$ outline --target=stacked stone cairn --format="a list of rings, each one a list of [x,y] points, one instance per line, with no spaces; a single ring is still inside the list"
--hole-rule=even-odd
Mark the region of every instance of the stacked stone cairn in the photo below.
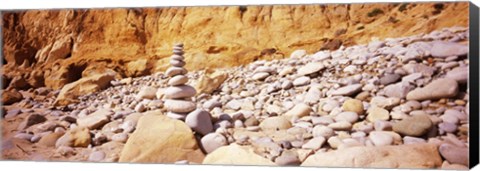
[[[167,84],[170,86],[166,89],[165,94],[166,101],[165,102],[165,106],[168,112],[167,116],[171,118],[180,120],[184,120],[188,114],[196,109],[196,104],[192,101],[192,97],[196,95],[196,90],[191,86],[186,84],[188,81],[188,77],[184,75],[187,74],[187,70],[183,68],[185,65],[184,57],[183,44],[181,43],[176,43],[173,48],[173,54],[170,60],[171,67],[167,69],[166,74],[170,78]]]

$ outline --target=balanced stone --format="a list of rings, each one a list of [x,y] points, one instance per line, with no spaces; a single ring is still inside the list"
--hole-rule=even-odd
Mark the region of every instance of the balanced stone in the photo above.
[[[180,55],[175,54],[171,56],[171,59],[175,60],[179,60],[182,61],[185,59],[184,57]]]
[[[171,65],[177,67],[181,67],[185,66],[186,63],[184,61],[172,59],[171,58],[170,63]]]
[[[171,99],[187,98],[192,97],[196,94],[196,90],[192,87],[188,85],[183,85],[179,86],[172,86],[167,88],[164,93],[166,98]]]
[[[170,78],[167,84],[170,86],[176,86],[183,85],[188,82],[188,77],[187,77],[183,75],[175,75],[177,76],[172,76],[174,77]]]
[[[180,100],[169,99],[165,101],[165,104],[164,104],[167,110],[170,111],[177,113],[187,113],[192,111],[196,109],[196,104],[190,101]]]
[[[166,75],[170,77],[172,77],[178,75],[183,75],[187,73],[187,70],[183,68],[179,67],[171,67],[166,70]]]

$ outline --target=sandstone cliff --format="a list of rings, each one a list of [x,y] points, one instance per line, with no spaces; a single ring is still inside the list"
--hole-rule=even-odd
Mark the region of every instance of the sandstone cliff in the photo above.
[[[4,83],[18,89],[25,89],[45,86],[57,89],[68,83],[96,73],[116,72],[118,77],[139,76],[166,69],[168,57],[171,53],[171,47],[174,42],[185,42],[187,69],[192,70],[221,67],[228,67],[246,64],[259,59],[276,59],[286,57],[295,49],[304,49],[311,54],[321,49],[335,49],[342,45],[365,44],[375,37],[382,38],[397,37],[429,32],[446,27],[457,26],[468,26],[468,2],[453,3],[366,4],[267,6],[233,6],[115,9],[39,10],[4,12],[2,22],[4,66],[2,68]]]

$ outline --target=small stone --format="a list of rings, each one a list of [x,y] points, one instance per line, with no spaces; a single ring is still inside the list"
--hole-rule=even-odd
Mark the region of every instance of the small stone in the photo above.
[[[220,147],[228,145],[227,140],[223,135],[216,133],[210,133],[206,135],[201,139],[201,144],[206,153],[210,153],[214,151],[216,149]]]
[[[402,120],[398,122],[393,125],[393,131],[394,131],[403,135],[417,137],[421,136],[428,132],[429,130],[433,125],[429,117],[425,115],[414,115],[416,116],[409,117]]]
[[[313,137],[317,137],[321,136],[322,137],[329,138],[335,135],[335,133],[333,129],[329,127],[322,125],[318,125],[313,128],[312,133]]]
[[[100,162],[100,161],[104,160],[104,159],[106,155],[103,151],[94,151],[96,152],[92,152],[89,156],[88,161],[96,162]]]
[[[460,85],[461,84],[467,83],[468,79],[469,69],[468,67],[457,67],[448,72],[447,73],[445,77],[446,78],[452,79],[457,81]]]
[[[283,166],[297,166],[301,164],[301,162],[298,157],[298,155],[295,151],[285,150],[287,151],[283,151],[281,155],[275,159],[275,163],[278,165]]]
[[[259,121],[254,117],[250,117],[246,119],[244,123],[245,126],[257,126],[259,125]]]
[[[257,73],[252,76],[252,79],[255,80],[260,80],[258,81],[266,79],[269,75],[270,77],[270,74],[265,72],[259,72],[261,73]]]
[[[359,118],[358,114],[354,112],[343,112],[336,115],[338,116],[335,116],[335,121],[346,121],[352,123],[356,122]]]
[[[364,108],[362,102],[362,101],[355,99],[349,99],[345,101],[342,106],[343,110],[349,112],[354,112],[359,115],[363,115],[364,113]]]
[[[301,103],[294,106],[294,107],[285,113],[285,116],[292,117],[296,117],[300,118],[306,116],[308,116],[312,110],[310,106],[309,106],[305,104]]]
[[[352,124],[349,122],[345,121],[342,121],[334,123],[328,125],[328,127],[329,127],[335,130],[340,131],[350,131],[352,127]]]
[[[376,107],[377,106],[373,106],[369,108],[367,112],[368,113],[367,120],[373,123],[377,121],[377,120],[381,120],[385,121],[389,120],[390,116],[388,111],[382,108]]]
[[[120,134],[116,134],[112,136],[112,141],[114,141],[124,143],[126,142],[128,138],[128,134],[124,133],[118,133]]]
[[[271,117],[267,118],[260,123],[260,128],[265,131],[270,130],[283,130],[292,127],[291,123],[284,117],[282,116],[274,116],[276,117]]]
[[[104,125],[110,121],[110,116],[112,113],[111,111],[104,109],[100,109],[95,112],[87,116],[80,118],[77,119],[77,122],[78,126],[82,127],[86,127],[90,129],[96,129],[100,128]]]
[[[34,135],[33,134],[23,133],[19,133],[15,135],[14,138],[22,139],[30,142],[30,141]]]
[[[185,123],[196,132],[202,135],[205,135],[213,131],[213,127],[210,113],[201,109],[196,109],[196,110],[188,114],[185,120]]]
[[[401,78],[401,76],[397,74],[386,74],[381,78],[380,79],[380,84],[384,85],[388,85],[396,82]]]
[[[403,139],[404,144],[411,144],[422,143],[426,143],[427,141],[421,138],[413,137],[409,136],[405,136]]]
[[[299,86],[303,86],[309,84],[311,79],[309,78],[311,77],[303,76],[298,78],[297,78],[293,81],[293,85],[297,87]]]
[[[153,87],[147,86],[143,87],[142,87],[137,95],[136,94],[136,99],[154,99],[156,96],[157,89]]]
[[[381,132],[373,131],[371,131],[369,137],[371,141],[372,141],[375,146],[384,146],[393,144],[393,137],[389,134]]]
[[[343,87],[342,87],[332,92],[331,91],[331,95],[347,96],[351,96],[354,95],[360,91],[361,91],[362,85],[360,84],[354,84],[350,85],[347,86]]]
[[[307,142],[308,143],[303,144],[302,147],[304,149],[309,149],[316,150],[320,149],[323,144],[324,144],[326,139],[324,137],[318,136],[320,137],[315,137]]]

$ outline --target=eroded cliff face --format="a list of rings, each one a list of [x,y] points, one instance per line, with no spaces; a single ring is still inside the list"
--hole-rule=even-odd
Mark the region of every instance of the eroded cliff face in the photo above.
[[[365,44],[375,37],[380,39],[426,33],[446,27],[459,26],[468,26],[468,2],[455,3],[365,4],[271,6],[229,6],[122,9],[60,10],[39,10],[4,12],[2,25],[4,62],[2,74],[5,85],[20,89],[45,86],[57,89],[82,77],[101,72],[116,72],[118,77],[139,76],[165,70],[168,65],[167,57],[171,55],[171,47],[174,42],[181,42],[185,43],[187,69],[192,70],[211,68],[236,66],[264,59],[268,60],[288,57],[291,52],[298,49],[304,49],[311,53],[324,49],[335,49],[342,45]]]

